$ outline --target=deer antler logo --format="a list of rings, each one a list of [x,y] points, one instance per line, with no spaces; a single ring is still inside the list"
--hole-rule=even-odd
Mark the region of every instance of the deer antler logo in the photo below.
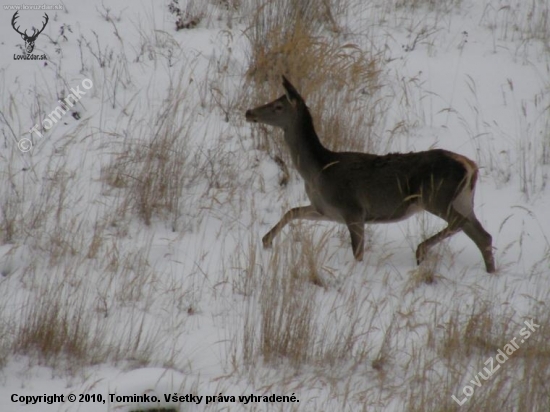
[[[12,26],[17,33],[19,33],[25,42],[25,50],[27,54],[31,54],[34,49],[35,41],[38,36],[44,29],[49,21],[49,17],[46,13],[44,14],[45,20],[41,29],[37,31],[33,26],[33,33],[31,36],[27,35],[27,29],[22,33],[19,29],[20,26],[16,27],[15,25],[18,17],[18,11],[16,11],[12,19]]]

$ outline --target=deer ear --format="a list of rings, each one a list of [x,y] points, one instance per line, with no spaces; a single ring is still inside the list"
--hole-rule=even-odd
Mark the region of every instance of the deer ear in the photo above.
[[[298,102],[303,102],[303,99],[295,88],[288,80],[283,74],[282,77],[282,83],[285,90],[285,93],[289,102],[293,104],[294,105]]]
[[[291,106],[295,108],[299,102],[293,97],[285,90],[285,95],[287,99]]]

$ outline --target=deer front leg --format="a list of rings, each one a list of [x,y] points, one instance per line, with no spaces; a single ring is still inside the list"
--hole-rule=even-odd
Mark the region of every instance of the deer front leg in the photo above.
[[[268,248],[272,246],[272,241],[287,224],[293,220],[299,219],[316,220],[326,220],[325,216],[315,210],[315,208],[311,205],[306,206],[293,208],[286,212],[281,219],[262,239],[262,241],[264,248]]]
[[[362,261],[364,252],[364,223],[361,221],[358,222],[356,221],[354,222],[350,222],[346,224],[350,233],[351,237],[352,248],[354,256],[357,261]]]

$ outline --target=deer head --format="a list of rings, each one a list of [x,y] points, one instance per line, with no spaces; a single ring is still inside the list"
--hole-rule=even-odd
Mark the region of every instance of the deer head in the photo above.
[[[21,32],[19,29],[20,26],[15,26],[18,15],[18,11],[16,11],[12,19],[12,26],[17,33],[19,33],[25,42],[25,52],[30,55],[34,49],[35,41],[38,36],[44,29],[49,21],[49,17],[46,13],[44,14],[45,20],[41,29],[37,31],[33,26],[33,33],[31,36],[27,35],[27,31]]]

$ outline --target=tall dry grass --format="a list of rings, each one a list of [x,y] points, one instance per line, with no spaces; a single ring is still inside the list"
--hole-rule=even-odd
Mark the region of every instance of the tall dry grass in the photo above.
[[[353,43],[343,41],[338,35],[337,22],[338,9],[334,2],[323,2],[323,8],[310,1],[295,2],[286,0],[276,3],[266,2],[255,8],[251,22],[245,33],[250,43],[249,60],[247,74],[250,94],[244,98],[249,107],[262,104],[282,94],[281,75],[286,75],[296,86],[310,107],[317,128],[324,144],[334,150],[378,150],[377,134],[384,121],[386,102],[380,95],[382,58],[380,54],[367,53]],[[268,136],[262,133],[258,146],[263,147],[281,157],[281,152],[273,147],[281,147],[281,139],[274,145],[272,135],[278,134],[269,129]],[[282,157],[288,161],[283,151]]]

